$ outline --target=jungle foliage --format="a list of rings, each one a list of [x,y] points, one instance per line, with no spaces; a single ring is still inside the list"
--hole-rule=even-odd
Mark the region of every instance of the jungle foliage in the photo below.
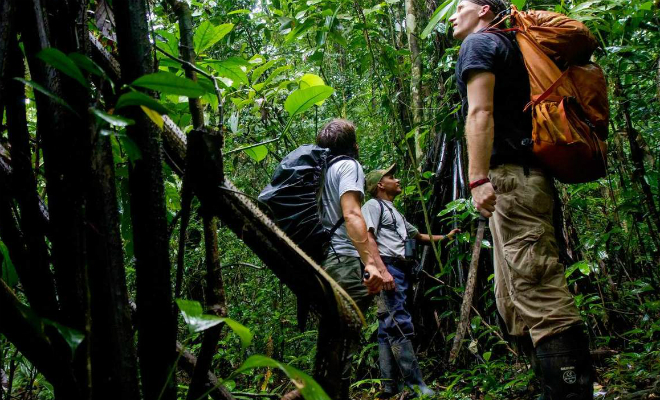
[[[424,271],[412,298],[420,364],[441,399],[495,399],[532,398],[536,383],[526,361],[503,332],[494,302],[488,238],[484,246],[469,328],[457,363],[447,362],[455,333],[476,224],[465,181],[466,157],[453,71],[459,49],[446,22],[459,0],[103,0],[0,0],[0,105],[3,117],[0,135],[0,395],[3,399],[199,399],[280,398],[298,387],[306,399],[328,398],[312,376],[320,306],[300,330],[298,319],[300,287],[285,278],[288,264],[278,262],[276,248],[257,249],[237,221],[252,215],[229,201],[214,204],[215,187],[251,202],[269,180],[280,159],[299,145],[312,142],[321,125],[337,116],[357,123],[361,162],[367,170],[398,162],[405,189],[398,205],[419,228],[441,234],[456,226],[464,230],[453,243],[423,251]],[[660,393],[660,25],[659,0],[513,0],[520,9],[547,9],[565,13],[586,23],[601,43],[593,58],[607,72],[611,109],[608,176],[590,184],[557,185],[556,225],[568,282],[588,330],[597,372],[598,396],[606,398],[640,398]],[[375,309],[366,315],[362,349],[354,365],[354,398],[374,398],[378,388]],[[197,165],[211,166],[215,174],[207,174]]]

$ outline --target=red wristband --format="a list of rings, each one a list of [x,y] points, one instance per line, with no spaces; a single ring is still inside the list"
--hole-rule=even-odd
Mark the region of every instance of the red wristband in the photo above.
[[[471,190],[486,183],[490,182],[490,179],[488,178],[483,178],[478,180],[470,182],[469,185],[470,190]]]

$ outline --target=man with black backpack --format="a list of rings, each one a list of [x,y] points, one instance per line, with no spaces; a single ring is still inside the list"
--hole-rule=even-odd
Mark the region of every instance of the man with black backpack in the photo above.
[[[435,394],[424,382],[414,351],[411,339],[415,334],[411,316],[406,305],[407,291],[411,286],[416,264],[411,250],[414,239],[425,243],[438,242],[447,239],[452,239],[459,229],[455,229],[446,235],[436,235],[422,234],[414,226],[407,222],[403,215],[394,207],[393,201],[402,191],[399,180],[395,178],[396,164],[392,164],[389,168],[371,171],[366,178],[367,191],[373,198],[365,203],[362,210],[369,233],[376,241],[381,258],[394,278],[396,289],[389,291],[382,291],[378,300],[378,328],[379,362],[383,389],[380,398],[389,398],[400,392],[403,388],[397,378],[401,376],[406,387],[414,391],[416,386],[422,395],[431,395]]]
[[[332,232],[329,245],[321,262],[323,268],[354,300],[364,313],[374,297],[381,289],[389,290],[394,287],[393,279],[380,259],[375,241],[368,234],[361,210],[361,205],[364,195],[364,172],[358,161],[358,148],[356,138],[355,127],[349,120],[335,119],[324,126],[318,134],[316,140],[317,146],[329,149],[331,160],[324,175],[321,196],[321,221],[325,229]],[[339,357],[343,367],[343,371],[327,371],[328,376],[317,376],[324,388],[333,399],[348,400],[351,359],[356,352],[359,341],[359,331],[336,327],[334,337],[318,340],[324,346],[317,346],[317,363],[327,363],[329,359]],[[341,382],[333,382],[338,372],[341,372]],[[317,368],[318,372],[328,368]]]
[[[564,268],[559,259],[552,218],[554,193],[552,178],[541,169],[529,149],[532,128],[530,114],[523,111],[530,98],[529,79],[521,54],[511,36],[492,27],[496,19],[506,12],[507,6],[502,0],[463,0],[449,20],[453,27],[453,37],[462,41],[456,68],[456,79],[463,102],[463,114],[466,119],[465,131],[468,147],[470,189],[474,204],[484,217],[490,218],[495,264],[495,293],[498,310],[510,334],[516,337],[530,360],[537,376],[543,383],[543,400],[592,399],[593,391],[591,364],[588,341],[581,318],[566,284]]]

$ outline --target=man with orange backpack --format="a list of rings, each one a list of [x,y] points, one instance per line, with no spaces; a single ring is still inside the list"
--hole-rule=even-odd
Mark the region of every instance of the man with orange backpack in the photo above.
[[[462,42],[456,69],[456,79],[463,102],[463,111],[468,148],[470,188],[474,204],[483,216],[489,218],[494,245],[495,273],[495,293],[498,310],[509,332],[521,343],[542,383],[544,400],[592,399],[593,385],[588,339],[584,331],[584,326],[566,283],[563,266],[559,260],[552,219],[554,187],[551,180],[532,153],[532,121],[529,113],[524,110],[530,99],[530,81],[521,53],[509,33],[491,28],[498,17],[506,12],[508,6],[501,0],[463,0],[449,20],[453,27],[453,36]]]

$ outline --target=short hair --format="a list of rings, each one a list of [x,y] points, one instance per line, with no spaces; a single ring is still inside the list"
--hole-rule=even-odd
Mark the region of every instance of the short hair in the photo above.
[[[328,123],[318,132],[316,139],[316,144],[320,147],[330,149],[332,153],[339,155],[354,155],[356,151],[355,146],[357,142],[355,130],[356,130],[355,125],[350,121],[343,119],[334,119]]]
[[[495,15],[493,16],[498,17],[500,13],[510,8],[506,1],[502,0],[467,0],[473,3],[482,6],[486,5],[490,6],[490,11]]]

